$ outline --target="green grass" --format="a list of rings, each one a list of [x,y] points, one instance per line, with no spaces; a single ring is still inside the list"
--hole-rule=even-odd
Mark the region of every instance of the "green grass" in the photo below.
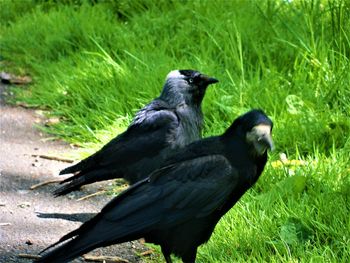
[[[346,165],[338,160],[339,156],[332,156],[338,158],[322,158],[322,162],[300,167],[294,167],[295,176],[289,177],[290,169],[269,167],[253,191],[249,192],[223,220],[218,226],[213,237],[208,244],[201,249],[199,255],[200,262],[243,262],[247,260],[251,262],[348,262],[350,257],[349,244],[350,246],[349,233],[350,228],[349,219],[349,182],[338,182],[346,172]],[[283,187],[275,189],[276,185],[270,182],[275,180],[282,181]],[[300,183],[298,187],[291,183],[290,179],[296,180]],[[336,173],[340,178],[332,178]],[[284,185],[283,180],[287,181]]]
[[[35,82],[28,87],[14,87],[15,99],[46,110],[48,114],[60,118],[60,124],[42,128],[47,132],[83,147],[84,151],[90,153],[124,130],[137,110],[160,93],[166,74],[175,68],[194,68],[218,78],[220,83],[209,88],[203,107],[205,118],[205,136],[221,133],[237,115],[249,109],[258,107],[264,109],[275,122],[274,135],[276,150],[270,157],[270,162],[260,180],[220,222],[209,243],[199,249],[197,262],[350,262],[350,224],[349,220],[350,172],[349,160],[350,144],[350,5],[348,1],[333,0],[255,1],[242,0],[228,1],[72,1],[44,1],[38,0],[18,1],[2,0],[0,32],[1,70],[10,70],[19,74],[30,74]],[[270,165],[279,158],[279,153],[285,153],[290,160],[303,160],[307,163],[292,165]]]

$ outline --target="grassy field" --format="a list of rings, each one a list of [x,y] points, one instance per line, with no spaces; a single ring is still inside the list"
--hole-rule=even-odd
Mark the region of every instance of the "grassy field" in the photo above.
[[[261,179],[219,223],[209,243],[199,249],[197,262],[350,262],[350,161],[350,2],[337,0],[263,1],[234,0],[228,1],[155,1],[151,0],[119,1],[46,1],[36,0],[21,1],[1,0],[0,31],[1,69],[19,74],[30,74],[34,81],[31,86],[14,88],[15,100],[46,110],[48,115],[60,118],[59,124],[42,128],[47,132],[83,147],[85,153],[93,152],[117,134],[124,130],[137,110],[160,93],[166,75],[171,69],[192,68],[217,77],[221,83],[209,88],[203,107],[205,118],[205,136],[220,134],[236,116],[252,108],[263,108],[275,122],[274,135],[276,150],[270,156],[270,161]],[[279,161],[281,152],[289,159],[284,162]]]

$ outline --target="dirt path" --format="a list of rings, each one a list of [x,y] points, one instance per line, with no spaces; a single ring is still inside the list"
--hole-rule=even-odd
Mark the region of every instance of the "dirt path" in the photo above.
[[[100,210],[111,197],[107,196],[100,196],[77,202],[77,197],[98,191],[100,187],[105,187],[106,183],[96,184],[86,187],[72,198],[66,197],[53,198],[51,191],[56,188],[56,184],[47,185],[34,190],[28,189],[33,185],[47,180],[63,178],[58,175],[58,171],[70,164],[64,162],[49,160],[31,156],[42,154],[60,156],[68,151],[74,151],[69,145],[61,142],[45,140],[45,136],[32,127],[39,120],[34,111],[22,108],[5,105],[3,97],[5,86],[0,84],[0,178],[0,262],[31,262],[31,260],[18,258],[17,255],[21,253],[36,254],[41,250],[56,241],[63,235],[76,228],[84,221]],[[132,242],[96,250],[92,253],[121,257],[132,262],[142,262],[141,258],[135,255],[144,249],[138,242]],[[73,262],[82,262],[81,258]]]

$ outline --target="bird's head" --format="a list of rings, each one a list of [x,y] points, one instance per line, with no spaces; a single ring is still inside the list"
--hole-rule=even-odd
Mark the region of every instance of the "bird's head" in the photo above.
[[[188,103],[193,103],[197,105],[200,105],[202,101],[205,94],[206,88],[211,84],[217,83],[219,81],[212,77],[210,77],[195,70],[173,70],[168,74],[166,78],[166,82],[162,92],[161,97],[167,99],[175,100],[179,101],[180,100],[184,101]]]
[[[272,151],[273,147],[272,133],[273,123],[262,110],[258,110],[254,109],[238,117],[227,131],[226,133],[230,133],[233,131],[237,132],[242,135],[243,135],[245,140],[248,144],[253,146],[254,151],[256,155],[260,156],[266,153],[268,149]]]

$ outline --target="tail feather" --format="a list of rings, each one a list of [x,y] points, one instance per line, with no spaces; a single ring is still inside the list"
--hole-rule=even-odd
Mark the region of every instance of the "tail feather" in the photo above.
[[[76,164],[68,167],[64,169],[59,172],[59,175],[69,174],[70,173],[74,173],[80,171],[82,167],[81,162],[80,162]]]
[[[81,186],[85,184],[85,181],[83,177],[78,177],[72,181],[62,186],[54,191],[53,194],[56,197],[60,196],[65,195],[73,191],[78,190]]]
[[[72,238],[68,241],[62,244],[66,236],[72,236],[72,233],[69,233],[54,244],[42,251],[40,254],[47,250],[51,249],[51,251],[45,253],[38,259],[33,262],[37,263],[64,263],[69,262],[78,257],[91,251],[96,248],[108,246],[113,244],[117,244],[134,240],[141,238],[143,235],[136,233],[131,232],[128,236],[128,231],[121,231],[121,233],[124,232],[124,235],[119,235],[119,232],[113,233],[110,228],[105,228],[109,231],[105,232],[102,228],[102,234],[99,229],[95,229],[91,232],[85,229],[84,229],[86,233],[76,236]],[[57,245],[60,245],[56,248],[50,249]],[[79,228],[75,232],[81,232]]]
[[[55,243],[44,249],[40,254],[44,253],[41,258],[33,262],[40,263],[63,263],[68,262],[74,259],[79,256],[84,254],[98,247],[105,246],[110,244],[108,237],[105,239],[99,236],[100,228],[95,226],[99,221],[98,219],[103,216],[98,214],[97,216],[91,219],[82,225],[77,229],[70,232],[62,237]],[[101,224],[100,227],[102,226],[102,232],[103,230],[103,224]],[[48,252],[44,251],[51,250]]]
[[[98,154],[100,152],[96,152],[96,153],[84,159],[79,162],[60,171],[60,175],[71,173],[74,173],[82,171],[86,171],[86,172],[94,168],[98,168],[97,162]]]
[[[114,171],[100,170],[96,170],[86,173],[80,173],[76,175],[70,177],[61,182],[62,183],[66,183],[66,184],[55,190],[53,194],[57,197],[57,196],[61,196],[69,193],[73,191],[78,190],[81,186],[101,181],[118,178],[122,178],[122,176],[120,176],[118,172]]]
[[[145,179],[133,185],[116,197],[103,208],[100,213],[86,222],[77,229],[65,235],[57,242],[41,252],[46,252],[42,257],[34,262],[39,263],[63,263],[68,262],[79,256],[99,247],[125,242],[138,239],[144,236],[144,233],[149,233],[149,227],[159,224],[158,217],[151,216],[151,218],[136,224],[129,222],[140,222],[140,216],[143,218],[144,213],[138,214],[134,210],[128,211],[128,205],[123,205],[123,200],[129,196],[129,194],[135,191],[142,191],[142,185],[148,183],[149,179]],[[150,205],[147,201],[142,208],[148,210]],[[152,209],[153,213],[157,213],[158,209]],[[131,219],[128,215],[132,215]]]
[[[68,262],[79,256],[84,254],[98,247],[99,247],[99,242],[93,242],[89,236],[83,237],[77,236],[79,237],[74,238],[44,254],[41,258],[34,261],[34,262],[39,263],[63,263]],[[48,248],[48,249],[62,242],[63,241],[58,241],[58,242]],[[47,250],[46,248],[43,252]]]

